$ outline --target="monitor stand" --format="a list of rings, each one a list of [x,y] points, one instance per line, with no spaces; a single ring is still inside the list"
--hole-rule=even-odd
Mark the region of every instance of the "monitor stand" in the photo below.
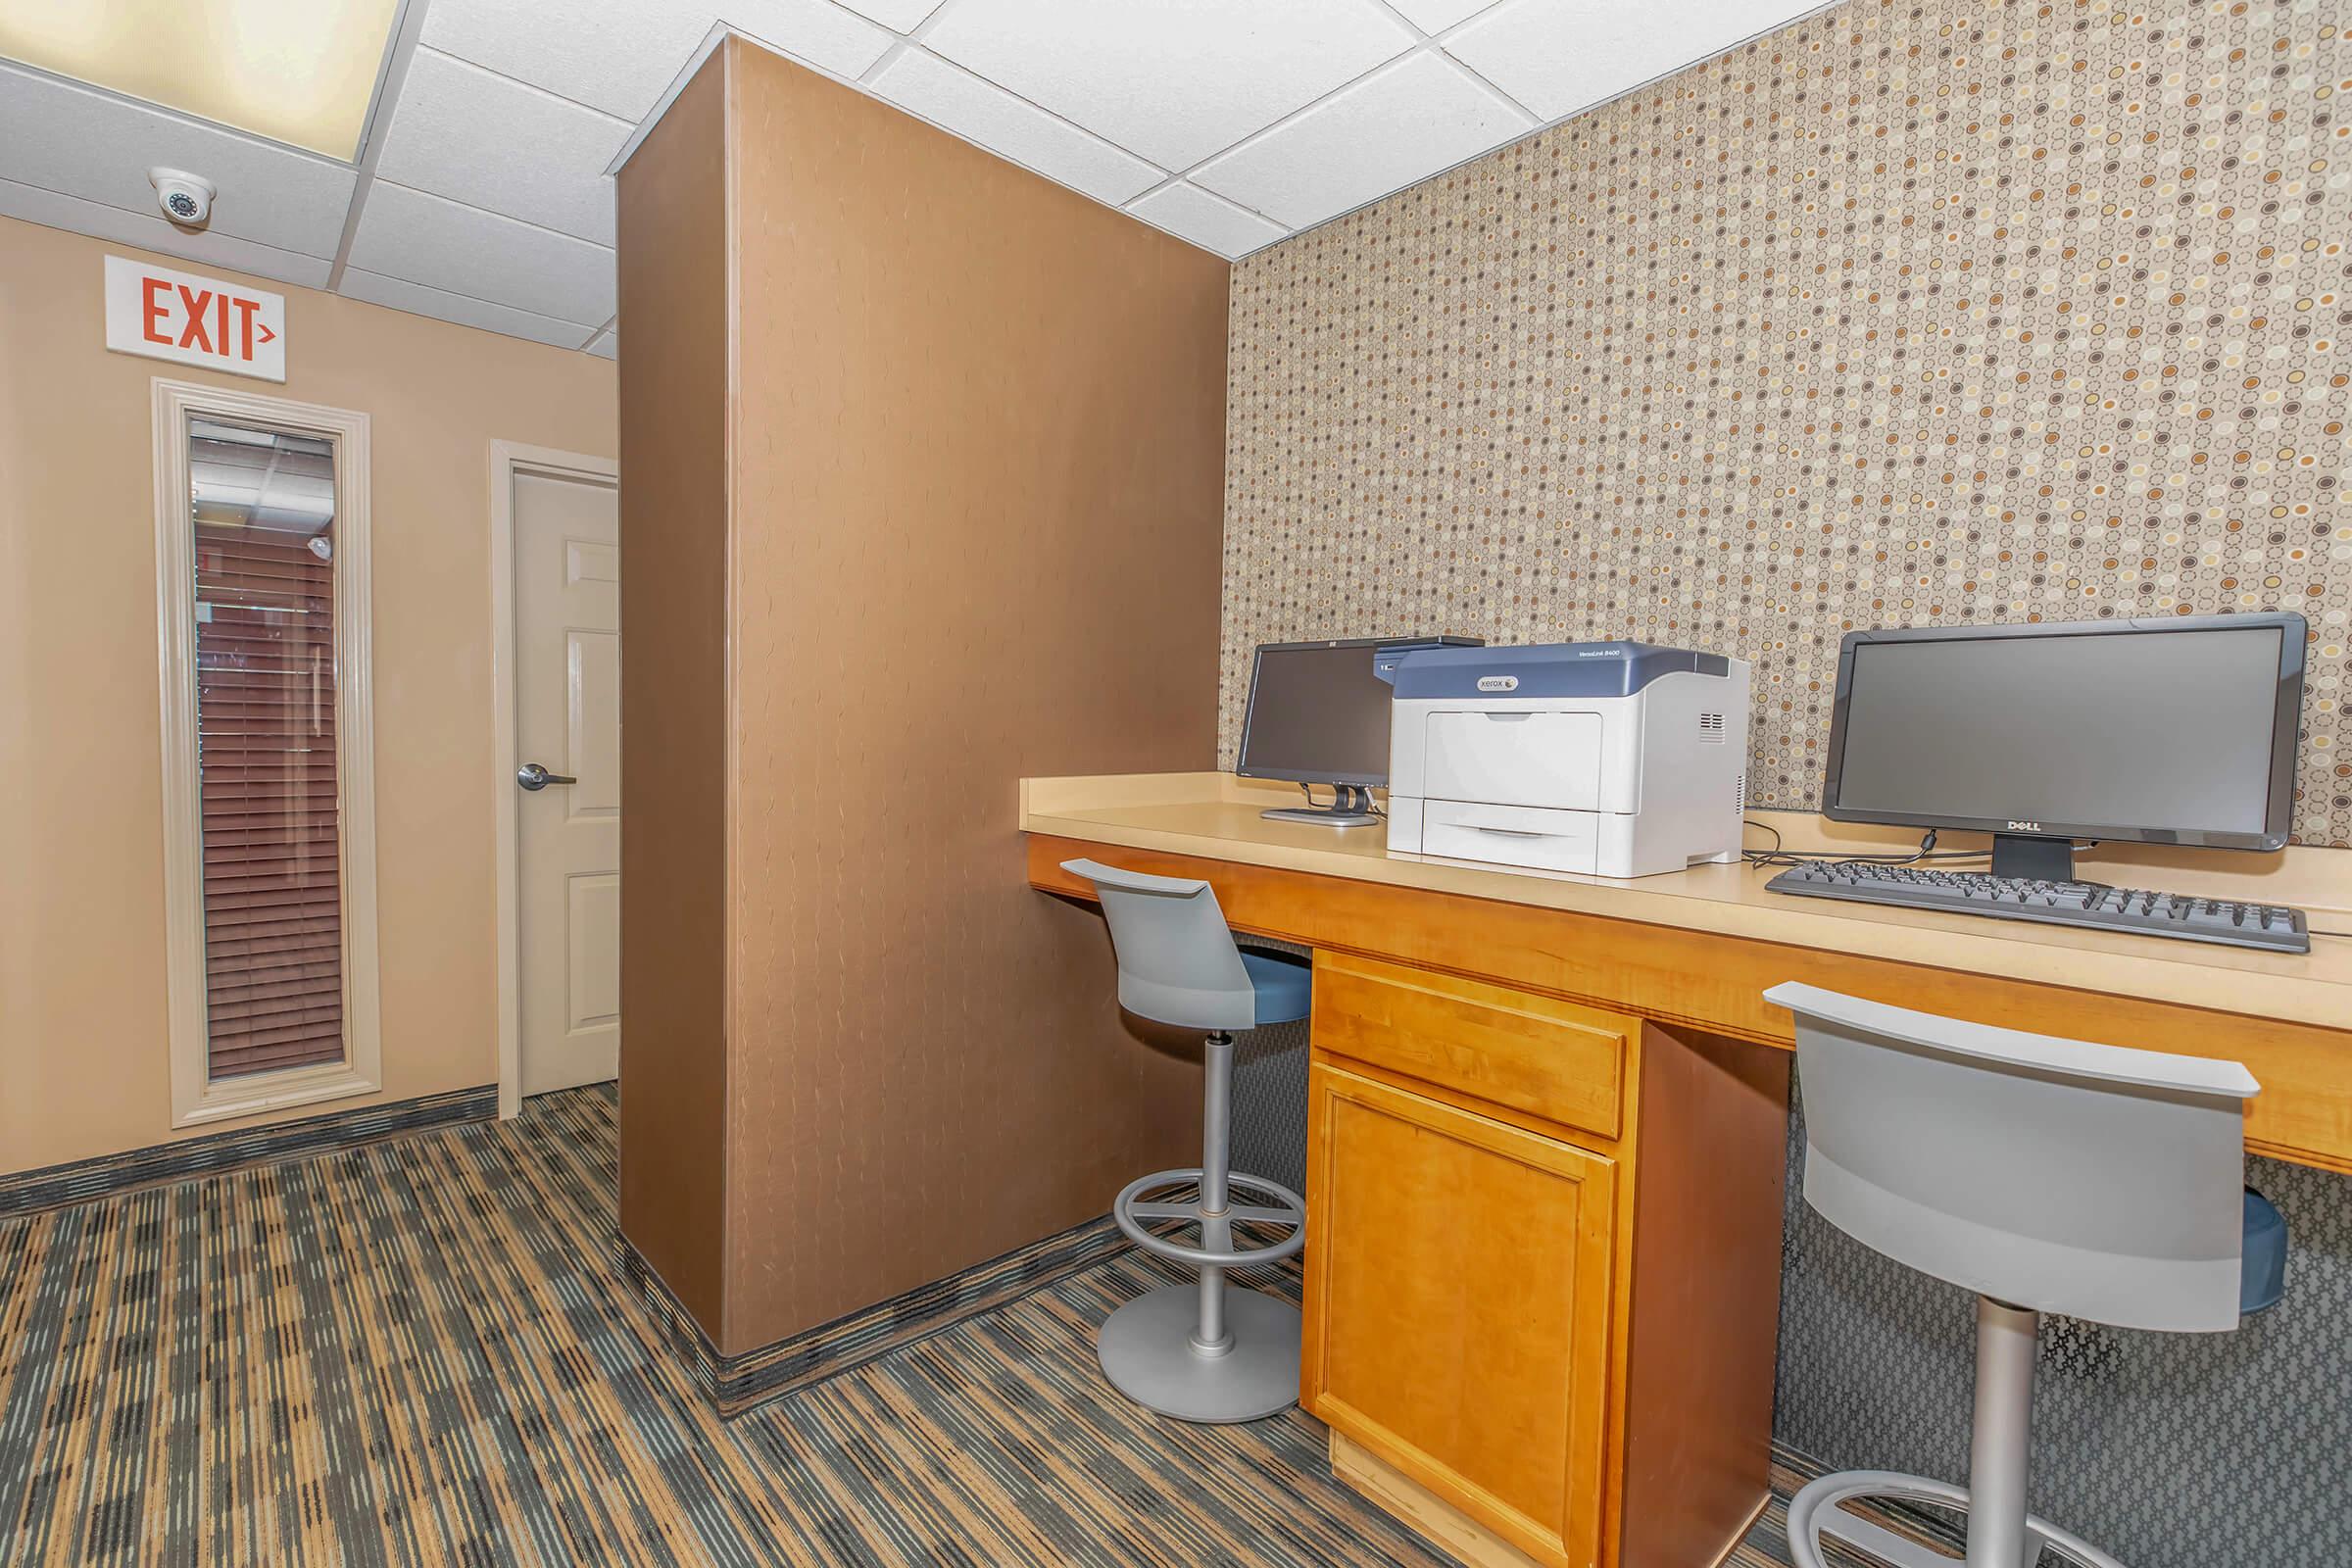
[[[1261,810],[1261,818],[1269,820],[1293,821],[1338,827],[1369,825],[1381,819],[1373,808],[1373,800],[1369,788],[1346,784],[1334,784],[1335,798],[1331,805],[1274,808]]]
[[[2054,882],[2074,882],[2074,846],[2072,838],[1997,833],[1993,834],[1990,872],[1996,876]]]

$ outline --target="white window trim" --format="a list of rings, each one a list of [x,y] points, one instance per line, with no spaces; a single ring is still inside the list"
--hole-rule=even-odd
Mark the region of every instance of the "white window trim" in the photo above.
[[[381,1088],[375,877],[375,833],[370,654],[369,423],[368,415],[158,376],[152,384],[172,1126],[183,1127],[376,1092]],[[195,540],[190,520],[189,417],[204,416],[324,437],[334,442],[339,867],[343,916],[344,1060],[211,1081],[209,1073],[200,797],[197,759],[195,623],[191,609]]]

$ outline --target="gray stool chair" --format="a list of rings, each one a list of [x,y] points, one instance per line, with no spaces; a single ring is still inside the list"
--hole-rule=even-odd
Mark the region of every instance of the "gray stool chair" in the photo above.
[[[2122,1568],[2114,1557],[2027,1511],[2029,1432],[2040,1312],[2055,1312],[2126,1328],[2220,1332],[2278,1298],[2286,1239],[2275,1207],[2243,1188],[2242,1105],[2260,1087],[2240,1063],[2071,1041],[1954,1020],[1786,983],[1763,994],[1794,1013],[1806,1140],[1804,1198],[1846,1234],[1897,1261],[1978,1293],[1976,1381],[1969,1487],[1884,1470],[1824,1475],[1801,1490],[1788,1509],[1788,1540],[1797,1568],[1824,1568],[1822,1537],[1838,1539],[1901,1568],[1952,1568],[1952,1560],[1843,1510],[1850,1498],[1890,1498],[1963,1510],[1967,1519],[1966,1568],[2032,1568],[2044,1548],[2087,1568]]]
[[[1142,1296],[1114,1311],[1100,1330],[1097,1352],[1105,1374],[1121,1394],[1150,1408],[1187,1421],[1217,1423],[1254,1420],[1287,1409],[1298,1396],[1301,1321],[1298,1308],[1256,1291],[1226,1291],[1226,1270],[1277,1261],[1300,1250],[1305,1209],[1300,1196],[1270,1180],[1229,1171],[1232,1031],[1298,1020],[1309,1012],[1310,970],[1304,962],[1238,950],[1209,883],[1132,872],[1079,858],[1061,868],[1096,885],[1110,931],[1118,967],[1118,1000],[1128,1011],[1154,1021],[1205,1031],[1202,1166],[1157,1171],[1127,1184],[1112,1204],[1117,1225],[1140,1249],[1199,1268],[1198,1286],[1170,1286]],[[1233,1228],[1244,1222],[1288,1229],[1279,1241],[1255,1248],[1237,1245]],[[1199,1227],[1200,1246],[1169,1240],[1147,1228],[1147,1222],[1174,1220]],[[1199,1188],[1197,1200],[1144,1200],[1145,1195],[1179,1186]],[[1272,1200],[1263,1204],[1234,1203],[1236,1186]]]

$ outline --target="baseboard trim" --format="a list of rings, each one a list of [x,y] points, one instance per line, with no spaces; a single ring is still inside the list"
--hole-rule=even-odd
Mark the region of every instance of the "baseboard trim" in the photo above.
[[[0,1217],[89,1201],[163,1183],[218,1175],[439,1127],[493,1118],[496,1112],[497,1086],[487,1085],[246,1129],[208,1134],[181,1141],[0,1176]]]
[[[723,1354],[656,1270],[624,1237],[618,1240],[619,1265],[634,1292],[662,1327],[673,1348],[692,1365],[695,1382],[722,1417],[733,1417],[760,1402],[847,1372],[890,1351],[998,1307],[1129,1247],[1107,1214],[786,1339],[730,1356]]]
[[[1546,1568],[1545,1561],[1525,1551],[1335,1428],[1329,1436],[1329,1459],[1336,1479],[1470,1568]]]
[[[1545,1568],[1544,1560],[1532,1555],[1344,1434],[1334,1429],[1329,1436],[1330,1462],[1336,1479],[1471,1568]],[[1720,1568],[1734,1556],[1773,1501],[1773,1492],[1767,1487],[1741,1524],[1705,1562],[1690,1564],[1688,1568]],[[1787,1457],[1801,1464],[1813,1463],[1790,1450]]]

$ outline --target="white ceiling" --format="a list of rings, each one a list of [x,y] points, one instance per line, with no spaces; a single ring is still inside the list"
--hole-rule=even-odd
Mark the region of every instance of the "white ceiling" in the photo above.
[[[722,24],[1141,220],[1228,258],[1246,255],[1821,7],[1818,0],[406,0],[379,102],[356,166],[331,160],[0,62],[0,214],[562,347],[615,355],[612,162]],[[188,234],[161,218],[144,172],[159,163],[207,175],[220,189],[208,229]]]

